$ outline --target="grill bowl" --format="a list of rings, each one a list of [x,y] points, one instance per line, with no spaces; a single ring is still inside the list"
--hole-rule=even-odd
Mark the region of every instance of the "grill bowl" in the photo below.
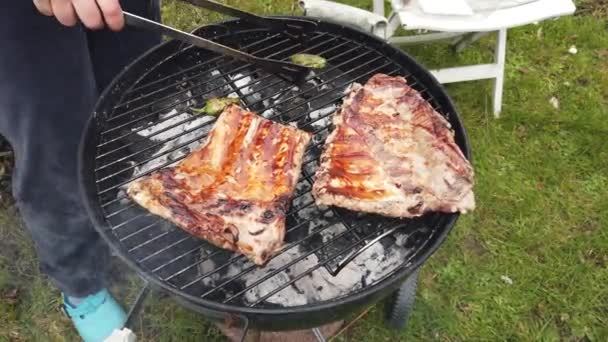
[[[83,199],[96,229],[122,259],[152,285],[167,292],[183,305],[214,318],[223,319],[233,315],[242,317],[261,329],[278,330],[313,327],[342,317],[389,294],[438,248],[456,222],[458,214],[431,213],[414,220],[399,220],[359,214],[335,208],[316,208],[308,193],[314,177],[314,167],[325,137],[330,130],[331,106],[338,109],[346,88],[353,82],[363,83],[376,72],[403,76],[438,112],[445,116],[453,127],[457,144],[469,159],[470,153],[465,131],[450,98],[431,74],[405,53],[366,33],[335,23],[319,20],[319,28],[306,44],[298,43],[280,34],[257,28],[241,20],[231,20],[197,29],[194,34],[264,57],[284,59],[295,53],[305,52],[319,54],[328,59],[328,66],[304,84],[295,85],[245,64],[173,41],[165,42],[140,57],[119,74],[101,96],[84,133],[80,151],[80,180]],[[178,161],[205,136],[214,119],[187,115],[190,107],[200,107],[208,97],[237,94],[245,107],[281,122],[295,122],[300,128],[316,134],[306,158],[303,173],[287,223],[286,253],[291,250],[291,257],[261,269],[228,251],[223,251],[191,236],[169,223],[151,215],[124,198],[121,188],[135,178]],[[381,244],[387,254],[397,247],[395,241],[404,237],[403,246],[407,251],[395,266],[368,282],[335,296],[288,305],[276,303],[282,292],[296,288],[302,278],[319,273],[340,276],[348,266],[349,257]],[[285,281],[253,298],[246,297],[261,286],[298,267],[310,258],[314,258],[310,268],[295,274],[290,273]],[[322,224],[310,224],[329,212],[333,215]],[[246,276],[256,272],[262,275],[245,281]],[[301,215],[304,211],[311,212],[308,219]]]

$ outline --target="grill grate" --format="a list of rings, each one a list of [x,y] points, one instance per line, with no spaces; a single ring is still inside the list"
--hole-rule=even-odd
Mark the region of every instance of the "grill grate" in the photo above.
[[[107,111],[95,157],[95,182],[99,204],[110,233],[125,252],[142,268],[178,291],[204,299],[241,306],[260,307],[290,306],[333,300],[383,280],[409,264],[437,232],[442,216],[433,214],[414,220],[399,220],[355,213],[335,208],[317,207],[310,193],[319,156],[326,137],[331,130],[331,115],[339,107],[347,89],[353,82],[364,82],[375,73],[404,76],[439,112],[445,114],[435,100],[407,70],[377,49],[360,43],[356,38],[318,31],[305,45],[278,33],[216,25],[200,30],[202,36],[262,57],[286,60],[293,54],[305,52],[321,55],[329,61],[326,68],[310,75],[304,83],[297,85],[244,63],[186,46],[160,62],[122,92],[122,99]],[[181,160],[205,137],[215,118],[195,115],[191,108],[202,106],[209,97],[238,95],[242,106],[276,121],[295,124],[315,135],[306,151],[301,177],[287,219],[286,245],[263,269],[253,264],[244,257],[222,250],[191,236],[169,223],[145,211],[126,198],[123,188],[130,182]],[[367,264],[371,260],[386,268],[378,273]],[[290,301],[289,297],[305,298]]]

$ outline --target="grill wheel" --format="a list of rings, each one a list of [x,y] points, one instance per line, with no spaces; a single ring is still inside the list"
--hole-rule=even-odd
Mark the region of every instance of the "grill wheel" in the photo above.
[[[386,315],[386,322],[389,327],[396,330],[402,330],[406,327],[413,309],[417,290],[419,269],[417,270],[409,276],[392,296],[389,297],[385,307]]]

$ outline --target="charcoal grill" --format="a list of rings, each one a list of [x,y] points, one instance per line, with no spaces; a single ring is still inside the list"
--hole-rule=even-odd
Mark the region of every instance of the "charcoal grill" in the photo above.
[[[438,248],[456,222],[458,214],[431,213],[417,219],[395,219],[357,213],[331,207],[317,207],[309,193],[325,138],[331,129],[331,116],[353,82],[363,83],[375,73],[403,76],[440,113],[448,119],[455,131],[456,142],[468,158],[470,153],[464,129],[449,97],[435,79],[407,54],[364,32],[329,21],[318,21],[317,30],[304,41],[240,20],[230,20],[196,29],[194,34],[261,57],[283,60],[296,53],[313,53],[327,58],[327,67],[312,74],[297,84],[244,63],[175,41],[165,42],[142,56],[125,69],[102,94],[83,136],[80,154],[81,187],[86,206],[97,230],[120,257],[152,286],[173,296],[179,303],[217,319],[238,318],[259,329],[276,330],[308,328],[339,319],[392,293]],[[241,256],[215,247],[186,233],[168,222],[148,213],[126,198],[122,188],[131,181],[179,161],[205,137],[215,117],[194,115],[192,108],[202,107],[209,97],[238,95],[242,106],[279,122],[290,123],[315,134],[307,150],[301,177],[287,220],[285,248],[262,269]],[[328,291],[333,283],[340,290]]]

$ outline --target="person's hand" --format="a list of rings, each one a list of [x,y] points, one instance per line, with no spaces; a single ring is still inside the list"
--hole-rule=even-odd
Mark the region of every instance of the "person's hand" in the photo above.
[[[33,0],[36,7],[40,13],[49,16],[55,16],[60,23],[67,26],[74,26],[80,20],[88,29],[100,29],[107,25],[112,30],[116,31],[121,30],[124,26],[124,19],[121,7],[118,0]]]

